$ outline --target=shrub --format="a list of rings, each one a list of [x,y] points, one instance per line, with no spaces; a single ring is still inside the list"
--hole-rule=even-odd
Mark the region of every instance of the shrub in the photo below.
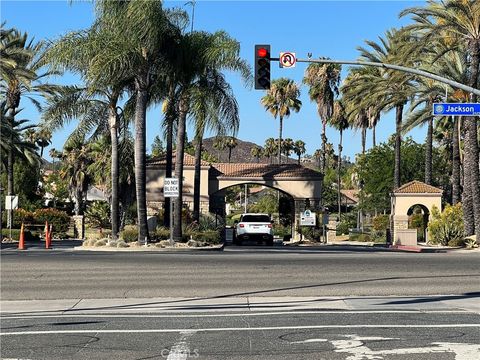
[[[138,241],[138,231],[137,226],[133,225],[128,225],[126,226],[125,226],[123,231],[120,232],[120,239],[127,243],[134,242]]]
[[[375,230],[386,230],[389,228],[390,224],[390,219],[389,215],[385,214],[381,214],[373,218],[372,223],[374,231]]]
[[[365,233],[362,233],[358,235],[357,240],[357,241],[362,242],[368,242],[372,241],[372,239],[370,235]]]
[[[448,246],[453,247],[463,247],[467,244],[465,244],[465,239],[461,238],[456,238],[458,239],[453,239],[449,241],[448,242]]]
[[[192,233],[192,238],[193,240],[202,241],[206,242],[210,244],[216,244],[220,243],[221,239],[220,232],[215,230],[210,230],[208,231],[198,232]]]
[[[16,227],[20,228],[20,227],[22,223],[26,224],[30,224],[34,223],[34,213],[30,211],[20,208],[15,210],[14,211],[14,224],[13,222],[14,227]]]
[[[275,237],[276,236],[278,236],[282,238],[286,236],[287,235],[291,235],[291,226],[284,226],[280,224],[275,224],[273,227]]]
[[[170,237],[170,231],[168,228],[162,227],[157,227],[154,237],[157,240],[168,240]]]
[[[29,231],[30,230],[24,230],[24,235],[25,241],[39,241],[40,239],[39,235],[37,233]],[[12,229],[12,240],[14,240],[18,241],[20,236],[20,229]],[[8,229],[2,229],[2,238],[10,238],[10,230]]]
[[[464,229],[462,208],[460,203],[453,205],[447,205],[442,213],[434,206],[432,210],[431,218],[428,225],[429,237],[429,242],[433,244],[439,244],[445,246],[449,244],[449,242],[456,240],[458,241],[463,240]]]
[[[94,201],[88,205],[85,214],[86,223],[94,227],[102,228],[106,228],[110,226],[110,207],[108,203],[103,201]]]
[[[300,226],[297,230],[297,232],[304,236],[307,239],[313,241],[320,241],[323,232],[322,229],[314,228],[316,227],[304,226]]]
[[[121,241],[117,241],[117,248],[125,248],[130,246],[126,243],[126,242],[119,240]]]
[[[477,248],[478,246],[477,239],[476,241],[476,236],[472,236],[465,238],[465,244],[467,247],[468,248]]]
[[[93,246],[98,247],[105,246],[107,243],[107,239],[99,239],[101,240],[96,240],[94,244],[93,245]]]
[[[70,218],[66,212],[52,208],[47,208],[41,209],[36,210],[33,214],[35,223],[43,224],[47,221],[52,225],[54,233],[66,233],[70,225]]]

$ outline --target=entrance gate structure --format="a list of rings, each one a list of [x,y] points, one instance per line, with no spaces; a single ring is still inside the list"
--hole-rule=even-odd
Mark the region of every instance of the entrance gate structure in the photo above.
[[[322,207],[321,197],[322,191],[323,175],[319,172],[298,164],[283,164],[279,165],[255,163],[217,163],[209,164],[202,161],[200,172],[201,183],[200,190],[201,208],[203,212],[209,211],[219,215],[224,215],[222,205],[223,190],[235,185],[254,184],[266,186],[280,191],[293,198],[294,206],[294,230],[299,222],[299,213],[307,209],[318,212]],[[150,160],[147,164],[147,205],[151,214],[159,211],[163,206],[164,199],[163,194],[163,181],[165,177],[165,157],[158,157]],[[186,206],[193,208],[194,162],[194,157],[185,153],[184,162],[184,181],[183,192],[184,202]],[[175,155],[172,162],[175,163]]]
[[[393,244],[402,245],[417,245],[417,229],[408,229],[410,211],[415,206],[421,207],[424,215],[424,224],[428,223],[428,218],[432,211],[434,205],[441,211],[442,199],[443,190],[419,181],[412,181],[403,185],[391,193],[391,229],[393,236]],[[428,242],[428,231],[426,231],[425,237],[425,241]]]

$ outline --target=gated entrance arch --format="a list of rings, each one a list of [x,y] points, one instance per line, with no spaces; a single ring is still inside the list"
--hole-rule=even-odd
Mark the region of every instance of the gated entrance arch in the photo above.
[[[216,163],[212,164],[202,161],[201,166],[201,184],[200,189],[201,211],[206,212],[210,210],[210,202],[211,196],[221,190],[235,185],[250,184],[264,185],[281,191],[291,196],[294,200],[296,214],[306,209],[319,210],[322,206],[321,199],[323,177],[321,173],[298,164],[283,164],[279,165],[252,163]],[[150,213],[154,213],[163,207],[163,181],[165,177],[165,170],[166,160],[164,156],[152,159],[147,162],[147,203]],[[184,154],[184,202],[193,209],[194,159],[192,155]],[[172,161],[175,165],[175,155]]]

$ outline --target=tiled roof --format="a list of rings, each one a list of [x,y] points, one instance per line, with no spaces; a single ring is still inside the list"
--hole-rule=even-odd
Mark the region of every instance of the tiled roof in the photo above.
[[[342,195],[353,202],[358,203],[359,200],[358,195],[359,191],[354,189],[344,189],[340,191]]]
[[[423,194],[427,193],[436,194],[442,194],[443,190],[440,189],[419,181],[414,180],[401,186],[393,192],[396,194],[399,193],[407,193],[412,194],[419,193]]]
[[[166,155],[161,155],[163,156],[156,157],[151,159],[147,161],[147,166],[156,165],[161,165],[165,166],[166,164]],[[186,153],[184,155],[184,166],[195,166],[195,157]],[[172,158],[172,162],[174,167],[176,160],[176,153],[174,151]],[[207,166],[211,165],[208,162],[201,160],[201,166]]]
[[[296,178],[300,177],[305,178],[322,179],[321,173],[297,164],[284,164],[280,165],[251,163],[216,163],[211,165],[219,171],[218,178],[260,178],[264,179],[283,178]]]

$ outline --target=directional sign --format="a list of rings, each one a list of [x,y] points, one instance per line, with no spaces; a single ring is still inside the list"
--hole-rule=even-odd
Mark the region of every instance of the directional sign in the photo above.
[[[438,116],[480,116],[480,103],[433,103],[433,110],[432,114]]]
[[[292,52],[281,52],[280,55],[279,62],[280,68],[291,68],[295,67],[296,61],[296,54]]]
[[[179,183],[177,178],[165,178],[164,183],[164,197],[178,197],[179,195]]]

